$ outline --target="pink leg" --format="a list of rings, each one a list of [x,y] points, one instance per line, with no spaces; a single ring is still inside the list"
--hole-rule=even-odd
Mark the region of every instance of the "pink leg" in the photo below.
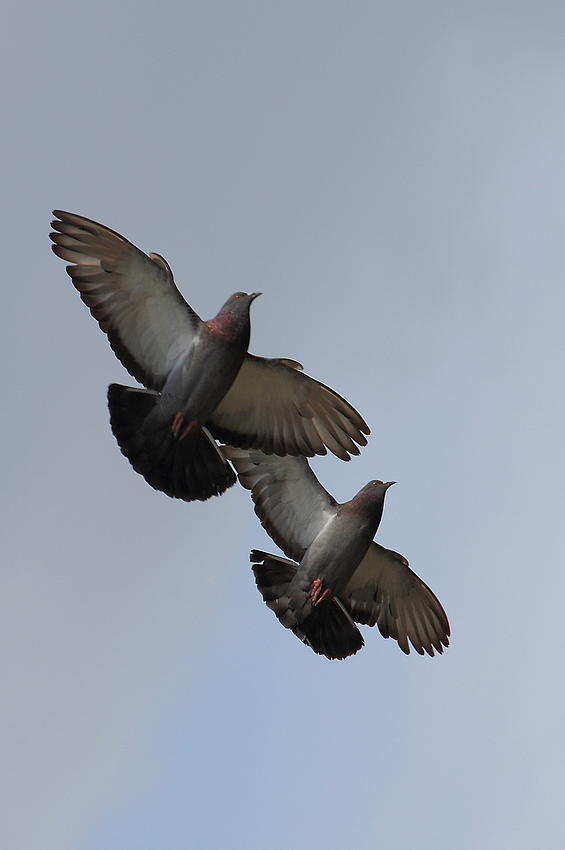
[[[182,440],[188,435],[195,431],[197,427],[197,423],[193,420],[188,422],[181,434],[179,439]]]
[[[184,439],[188,435],[194,431],[197,427],[197,423],[192,420],[185,425],[185,418],[182,411],[178,411],[173,418],[172,427],[173,435],[180,440]]]
[[[330,588],[325,588],[322,592],[322,584],[323,584],[321,579],[314,579],[311,585],[310,598],[314,604],[318,604],[324,599],[332,592]]]
[[[177,437],[182,426],[184,421],[184,415],[182,411],[178,411],[175,415],[173,419],[172,426],[172,431],[174,436]]]

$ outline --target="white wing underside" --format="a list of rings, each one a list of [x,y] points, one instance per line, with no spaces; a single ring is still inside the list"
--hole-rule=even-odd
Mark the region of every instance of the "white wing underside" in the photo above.
[[[321,485],[309,466],[305,458],[288,456],[283,458],[273,455],[266,455],[259,451],[222,446],[225,455],[234,465],[242,485],[251,491],[256,513],[267,532],[288,557],[300,562],[306,550],[336,511],[337,503]]]
[[[53,249],[58,256],[70,263],[67,270],[80,294],[103,331],[107,333],[113,349],[122,363],[135,378],[149,389],[161,390],[167,376],[184,351],[188,351],[202,322],[177,289],[170,269],[165,261],[157,255],[148,256],[123,237],[106,227],[83,217],[57,210],[60,221],[54,221]]]
[[[372,626],[377,625],[382,635],[397,640],[403,652],[409,653],[409,640],[420,655],[427,651],[432,656],[434,647],[440,654],[449,643],[450,628],[444,609],[434,593],[410,568],[408,562],[402,555],[373,542],[364,558],[340,596],[354,620]]]
[[[212,416],[209,428],[219,440],[244,448],[255,448],[267,454],[288,454],[310,456],[326,453],[326,447],[343,460],[349,460],[351,455],[360,454],[357,444],[365,445],[367,441],[363,433],[369,433],[369,428],[354,408],[332,390],[289,365],[289,361],[263,358],[248,354],[232,386]]]

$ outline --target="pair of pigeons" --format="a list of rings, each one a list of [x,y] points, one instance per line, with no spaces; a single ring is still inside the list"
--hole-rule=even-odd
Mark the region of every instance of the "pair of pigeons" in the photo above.
[[[319,654],[340,660],[358,651],[365,643],[356,623],[378,626],[382,636],[395,638],[403,651],[433,654],[449,645],[449,623],[439,600],[411,569],[404,557],[373,542],[382,515],[386,490],[395,482],[371,481],[347,503],[339,505],[317,480],[306,458],[329,451],[346,461],[366,444],[369,428],[357,411],[333,390],[302,373],[302,366],[294,360],[261,358],[248,353],[251,303],[260,293],[237,292],[229,298],[215,318],[204,322],[180,295],[167,261],[158,254],[145,254],[117,232],[81,216],[56,210],[50,236],[55,254],[69,263],[67,271],[123,366],[144,388],[109,385],[108,398],[111,428],[125,457],[153,488],[187,501],[220,495],[236,482],[234,467],[242,485],[251,491],[256,513],[268,533],[289,559],[253,549],[251,559],[258,589],[281,623]]]

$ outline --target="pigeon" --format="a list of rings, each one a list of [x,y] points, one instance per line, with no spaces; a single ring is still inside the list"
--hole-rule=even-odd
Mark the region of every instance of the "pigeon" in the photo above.
[[[365,643],[356,623],[377,625],[383,637],[395,639],[404,653],[409,654],[411,644],[419,654],[441,652],[449,645],[450,626],[443,607],[430,589],[411,569],[403,556],[372,541],[382,516],[386,491],[395,482],[371,481],[348,502],[340,504],[323,488],[304,457],[280,457],[223,445],[222,450],[236,468],[241,485],[251,491],[256,513],[268,534],[291,560],[258,550],[250,552],[257,586],[264,600],[281,622],[317,653],[332,659],[342,659],[356,653]]]
[[[53,253],[70,263],[66,269],[118,358],[143,389],[112,384],[107,392],[111,427],[123,454],[152,487],[172,497],[190,501],[222,494],[237,478],[215,440],[246,448],[253,448],[280,455],[324,455],[328,449],[345,461],[358,454],[370,430],[358,412],[337,393],[303,373],[301,364],[293,360],[261,358],[248,353],[251,303],[260,293],[235,292],[213,319],[204,322],[184,299],[177,288],[169,264],[159,254],[146,254],[116,232],[83,216],[56,210],[51,236]]]

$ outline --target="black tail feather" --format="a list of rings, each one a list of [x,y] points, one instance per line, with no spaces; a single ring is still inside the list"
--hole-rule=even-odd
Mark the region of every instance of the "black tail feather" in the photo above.
[[[364,640],[359,630],[339,599],[333,598],[315,606],[307,617],[298,622],[290,608],[290,601],[286,593],[298,569],[297,564],[287,559],[257,550],[252,550],[250,557],[257,587],[268,607],[271,608],[284,626],[291,629],[297,637],[312,648],[317,654],[323,655],[330,659],[343,659],[355,653],[364,646]]]
[[[286,589],[296,574],[298,568],[296,563],[276,555],[270,555],[259,550],[252,550],[250,557],[257,587],[265,602],[274,601],[285,594]]]
[[[317,653],[331,659],[343,659],[354,654],[364,646],[363,636],[340,601],[335,597],[331,600],[314,607],[310,615],[297,625],[295,633]]]
[[[170,424],[147,433],[142,426],[157,402],[159,394],[150,390],[131,388],[112,383],[108,390],[108,401],[111,428],[123,454],[127,457],[134,470],[143,476],[152,487],[172,497],[188,501],[199,500],[203,501],[215,495],[219,495],[235,483],[236,477],[231,467],[206,429],[201,429],[190,439],[179,440],[174,437]]]

